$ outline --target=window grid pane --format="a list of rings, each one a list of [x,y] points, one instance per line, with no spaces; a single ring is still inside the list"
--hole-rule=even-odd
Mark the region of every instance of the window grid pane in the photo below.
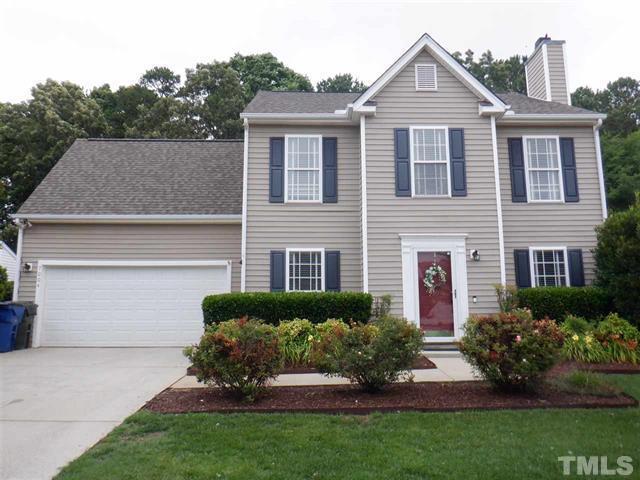
[[[322,256],[321,252],[313,251],[291,251],[289,254],[289,290],[308,291],[318,291],[322,290]]]
[[[435,196],[448,195],[448,167],[446,129],[425,128],[423,129],[413,129],[413,136],[414,180],[414,194],[420,196]]]
[[[287,143],[287,200],[296,201],[320,201],[320,139],[316,137],[289,137]]]
[[[560,171],[560,164],[556,139],[552,138],[529,138],[526,143],[527,147],[528,175],[530,196],[531,200],[554,201],[561,200]]]
[[[565,266],[564,250],[534,250],[533,255],[535,284],[538,286],[567,286],[567,274]]]

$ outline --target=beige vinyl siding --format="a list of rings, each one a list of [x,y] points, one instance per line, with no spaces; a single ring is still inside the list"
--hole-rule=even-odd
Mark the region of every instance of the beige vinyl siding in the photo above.
[[[343,290],[362,290],[361,259],[360,183],[359,129],[355,127],[323,126],[283,126],[249,125],[249,152],[247,206],[246,291],[268,291],[270,287],[270,251],[298,247],[321,248],[341,251],[341,286]],[[338,203],[269,203],[269,137],[282,137],[293,134],[319,135],[337,138],[338,184]]]
[[[534,53],[529,60],[526,67],[527,81],[527,96],[543,100],[547,100],[547,96],[545,78],[544,61],[542,48],[538,48]]]
[[[586,282],[591,283],[594,277],[594,263],[591,251],[596,244],[595,226],[602,222],[601,201],[593,131],[591,127],[509,127],[498,125],[498,145],[503,215],[507,282],[515,285],[515,275],[513,251],[531,246],[564,246],[582,249]],[[507,139],[511,137],[521,137],[526,135],[550,135],[564,137],[572,137],[574,141],[579,193],[579,203],[512,203],[511,198],[511,190]]]
[[[567,81],[565,71],[563,44],[561,43],[549,43],[547,46],[547,52],[551,94],[551,101],[568,104],[567,91]]]
[[[423,51],[376,96],[377,110],[375,117],[368,118],[366,126],[368,207],[369,289],[374,295],[389,294],[393,296],[392,313],[403,314],[401,245],[399,234],[442,234],[467,233],[466,249],[478,249],[482,258],[480,262],[467,261],[469,305],[471,313],[494,311],[497,307],[492,284],[500,282],[498,235],[490,119],[478,116],[478,98],[440,64],[437,65],[438,90],[433,92],[415,91],[414,63],[439,63]],[[411,198],[395,196],[394,129],[420,125],[447,126],[453,128],[464,128],[468,196],[449,198]],[[471,303],[471,296],[477,296],[477,304]]]
[[[85,260],[232,260],[232,290],[240,291],[240,268],[241,228],[240,224],[197,225],[154,224],[152,225],[130,224],[61,224],[36,223],[24,231],[22,261],[32,263],[37,267],[38,260],[66,259]],[[19,298],[24,301],[31,301],[35,300],[36,268],[32,272],[21,272]]]

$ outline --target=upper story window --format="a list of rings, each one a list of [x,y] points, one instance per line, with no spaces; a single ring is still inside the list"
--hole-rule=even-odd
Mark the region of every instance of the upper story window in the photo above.
[[[322,168],[322,137],[318,135],[286,135],[285,148],[286,169],[285,180],[286,202],[321,202]]]
[[[287,252],[287,290],[292,291],[320,291],[324,290],[324,280],[323,273],[324,269],[323,260],[323,249],[318,249],[298,250],[288,249]]]
[[[536,286],[568,286],[568,270],[566,250],[563,246],[562,248],[532,248],[530,252],[532,268],[531,268],[533,280],[532,284]]]
[[[562,184],[562,175],[559,151],[559,141],[558,137],[524,137],[525,149],[525,166],[526,166],[529,201],[537,202],[552,201],[562,201],[563,197]]]
[[[437,69],[435,64],[415,64],[415,83],[417,91],[433,91],[437,90]]]
[[[413,168],[413,196],[450,196],[450,191],[448,131],[447,127],[411,127],[411,157]]]

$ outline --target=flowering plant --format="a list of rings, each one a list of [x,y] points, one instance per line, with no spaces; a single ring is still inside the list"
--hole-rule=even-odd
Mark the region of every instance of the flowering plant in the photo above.
[[[433,295],[435,292],[441,285],[446,284],[446,272],[440,265],[434,264],[426,269],[423,280],[423,284],[427,291],[429,295]]]

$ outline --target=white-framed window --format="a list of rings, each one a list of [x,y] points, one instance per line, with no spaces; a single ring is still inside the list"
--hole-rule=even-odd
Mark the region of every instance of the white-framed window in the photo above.
[[[321,202],[322,168],[322,135],[285,135],[285,202]]]
[[[530,255],[531,279],[533,286],[570,286],[567,250],[564,246],[554,247],[530,247],[529,251]]]
[[[417,91],[433,91],[437,90],[437,69],[436,64],[415,64],[415,85]]]
[[[324,264],[324,248],[288,248],[286,251],[286,268],[287,276],[286,291],[323,291],[325,287]]]
[[[564,196],[559,141],[559,136],[528,136],[523,138],[525,161],[525,167],[527,174],[527,194],[529,202],[556,202],[563,201]]]
[[[420,126],[411,126],[410,130],[412,177],[412,195],[419,197],[437,197],[450,196],[449,148],[448,135],[448,127]]]

